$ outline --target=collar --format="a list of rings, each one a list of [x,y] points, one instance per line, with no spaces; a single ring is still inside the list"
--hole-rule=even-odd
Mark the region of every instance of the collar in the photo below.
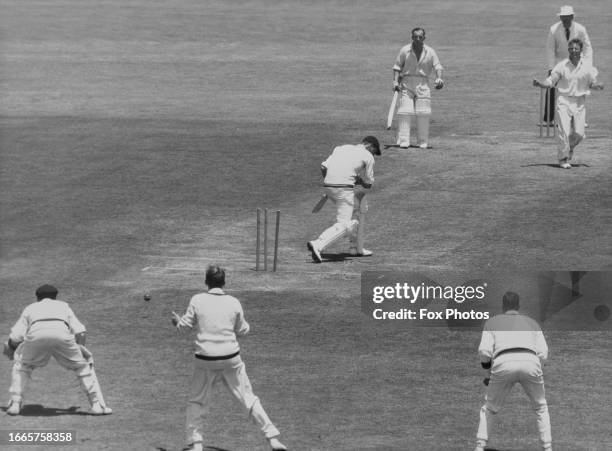
[[[516,310],[509,310],[504,313],[504,314],[511,315],[519,315],[520,313]]]
[[[225,294],[222,288],[220,288],[216,287],[216,288],[209,289],[208,292],[209,294],[218,295],[223,295]]]

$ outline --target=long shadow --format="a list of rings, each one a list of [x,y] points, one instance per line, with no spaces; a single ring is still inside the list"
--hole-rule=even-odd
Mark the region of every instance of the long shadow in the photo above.
[[[384,147],[384,149],[401,149],[405,150],[407,148],[401,148],[400,145],[396,144],[385,144]],[[418,145],[415,145],[411,144],[408,148],[425,150],[429,150],[434,149],[434,147],[430,145],[425,149],[421,149]]]
[[[555,163],[533,163],[535,164],[522,165],[521,167],[525,168],[526,167],[537,167],[546,166],[555,168],[560,169],[560,168],[559,164]],[[572,163],[572,167],[590,167],[590,165],[583,163]]]
[[[214,446],[204,446],[203,448],[204,450],[215,451],[231,451],[231,450]],[[155,448],[159,451],[168,451],[166,448],[160,447]],[[187,451],[191,448],[188,447],[186,447],[181,450],[183,451]]]
[[[79,410],[79,406],[72,406],[68,408],[61,408],[45,407],[41,405],[37,404],[30,404],[26,405],[23,405],[19,414],[21,416],[29,416],[33,417],[40,416],[51,417],[51,416],[74,415],[90,415],[87,411]],[[6,406],[5,408],[2,408],[3,412],[7,410]]]
[[[351,256],[350,253],[346,252],[342,252],[340,253],[322,253],[321,256],[324,261],[333,262],[339,262],[344,261],[348,258],[354,258],[354,256]]]

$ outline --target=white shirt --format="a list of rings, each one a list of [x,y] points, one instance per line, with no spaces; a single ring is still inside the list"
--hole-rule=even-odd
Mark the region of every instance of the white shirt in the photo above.
[[[86,330],[84,326],[77,318],[67,303],[63,301],[46,298],[26,306],[18,320],[12,328],[9,337],[14,342],[30,341],[42,336],[53,336],[62,337],[68,335],[73,335],[82,333]]]
[[[236,298],[226,294],[221,288],[214,288],[205,293],[199,293],[192,297],[186,312],[176,326],[180,329],[187,327],[191,328],[197,325],[198,329],[196,340],[196,354],[214,357],[229,355],[239,351],[237,336],[245,336],[251,328],[244,317],[244,313],[240,302]]]
[[[486,321],[484,326],[480,344],[478,350],[482,362],[487,362],[491,360],[500,352],[506,349],[517,348],[524,348],[532,350],[542,360],[546,360],[548,356],[548,348],[543,334],[539,326],[536,321],[514,310],[510,310],[503,314],[497,315]]]
[[[598,70],[591,65],[585,63],[581,58],[576,67],[569,59],[565,59],[555,66],[550,75],[546,81],[554,87],[555,83],[560,95],[577,97],[586,95],[590,95],[590,85],[597,82]]]
[[[327,186],[333,186],[354,185],[356,176],[359,175],[365,183],[372,184],[374,181],[374,156],[366,149],[365,145],[361,144],[353,145],[349,144],[335,147],[332,153],[321,165],[328,169],[323,183]]]
[[[569,57],[568,50],[568,40],[565,35],[565,28],[560,21],[551,26],[548,34],[546,47],[547,51],[547,60],[549,69],[554,68],[556,64]],[[570,27],[570,35],[569,40],[576,38],[580,39],[583,43],[583,57],[586,63],[593,64],[593,50],[585,27],[574,21]]]
[[[393,68],[393,70],[400,72],[400,76],[403,78],[410,76],[418,76],[428,78],[434,70],[443,70],[443,68],[434,49],[424,44],[422,52],[419,60],[417,60],[416,55],[412,50],[412,45],[408,44],[401,49],[395,61]]]

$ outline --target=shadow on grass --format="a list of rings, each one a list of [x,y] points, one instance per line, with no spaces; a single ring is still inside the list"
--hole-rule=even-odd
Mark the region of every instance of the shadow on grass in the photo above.
[[[400,145],[396,144],[385,144],[384,147],[385,151],[387,149],[391,149],[406,150],[407,148],[401,148]],[[417,145],[411,144],[408,148],[417,149],[427,150],[431,150],[435,148],[434,147],[430,145],[425,149],[424,149]]]
[[[558,163],[533,163],[535,164],[522,165],[521,167],[525,168],[528,167],[540,167],[545,166],[554,168],[559,169],[561,169]],[[572,163],[572,167],[590,167],[588,164],[582,163]]]
[[[223,448],[221,448],[213,446],[205,446],[203,447],[204,451],[231,451],[231,450]],[[161,447],[160,447],[155,448],[159,451],[167,451],[165,448]],[[186,447],[181,450],[183,451],[188,451],[192,448],[188,447]]]
[[[75,415],[90,415],[87,411],[77,410],[80,408],[77,406],[72,406],[66,409],[60,408],[45,407],[41,405],[37,404],[31,404],[27,405],[23,405],[19,414],[21,416],[30,416],[34,417],[39,416],[48,416]],[[3,412],[7,410],[7,408],[2,408]]]

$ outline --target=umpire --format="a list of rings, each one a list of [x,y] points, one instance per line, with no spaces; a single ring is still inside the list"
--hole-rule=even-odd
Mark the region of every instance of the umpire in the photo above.
[[[482,366],[491,377],[485,379],[486,390],[485,403],[480,410],[480,420],[477,435],[477,445],[474,451],[484,451],[493,422],[493,416],[502,408],[506,398],[513,386],[517,383],[521,385],[528,396],[537,417],[537,425],[543,450],[552,451],[550,419],[546,400],[541,362],[547,359],[548,349],[543,333],[536,321],[519,313],[519,295],[513,292],[507,292],[503,297],[502,306],[503,314],[494,316],[485,323],[478,351]]]

